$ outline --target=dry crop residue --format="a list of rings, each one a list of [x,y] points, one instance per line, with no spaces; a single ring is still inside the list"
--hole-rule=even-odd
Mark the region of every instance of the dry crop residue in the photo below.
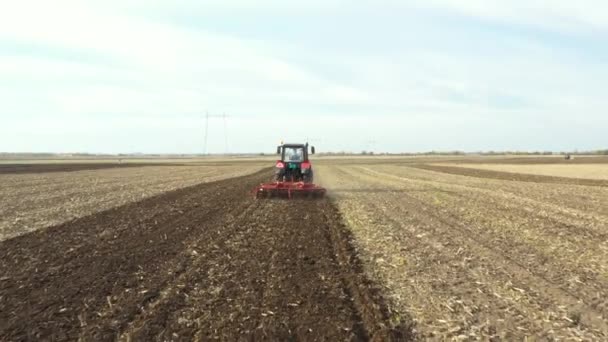
[[[0,241],[5,239],[48,226],[60,223],[158,194],[163,192],[196,184],[234,177],[256,172],[267,164],[234,162],[218,165],[207,163],[198,165],[168,166],[139,166],[143,164],[131,164],[127,167],[80,171],[80,164],[32,164],[28,172],[39,171],[38,173],[12,174],[0,174]],[[49,165],[56,167],[67,172],[45,172]],[[83,164],[88,167],[105,167],[110,164],[91,164]]]
[[[528,166],[520,164],[514,165],[510,167],[499,164],[488,164],[487,167],[478,168],[473,164],[437,164],[409,165],[413,167],[431,171],[482,178],[508,180],[526,182],[564,184],[596,186],[608,187],[608,180],[604,172],[608,170],[608,164],[590,165],[532,165]],[[526,173],[517,173],[512,171],[517,169],[530,170],[536,169],[537,173],[530,172]],[[563,168],[572,168],[564,171]],[[542,174],[543,169],[546,174]],[[591,173],[589,169],[594,170]],[[560,167],[562,170],[555,168]]]
[[[483,174],[472,172],[467,175],[457,175],[394,164],[386,165],[370,163],[366,165],[317,165],[317,180],[328,188],[352,230],[368,273],[383,283],[398,312],[410,314],[415,320],[417,332],[422,338],[497,338],[519,340],[528,337],[544,339],[605,340],[608,336],[608,193],[607,187],[548,183],[528,179],[524,182],[490,178],[482,178]]]
[[[478,170],[501,172],[523,176],[530,175],[545,176],[549,178],[558,178],[560,179],[567,178],[574,181],[581,179],[589,179],[604,180],[605,186],[608,186],[608,163],[582,164],[479,164],[457,163],[451,163],[449,164],[440,164],[436,166],[452,166]]]
[[[211,340],[263,339],[274,340],[385,340],[409,338],[407,327],[398,325],[374,286],[362,273],[348,235],[335,208],[327,201],[255,201],[248,191],[268,176],[268,170],[251,175],[177,190],[0,242],[0,340]]]

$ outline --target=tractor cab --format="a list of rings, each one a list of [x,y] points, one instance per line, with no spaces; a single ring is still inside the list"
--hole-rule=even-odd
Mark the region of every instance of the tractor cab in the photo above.
[[[308,157],[309,149],[309,145],[307,144],[284,144],[277,147],[277,154],[281,156],[280,160],[277,161],[275,174],[277,181],[302,181],[308,183],[312,183],[312,166]],[[315,154],[315,148],[311,146],[311,153]]]
[[[281,156],[281,162],[287,162],[300,163],[308,161],[308,144],[284,144],[277,147],[277,154]],[[315,150],[314,145],[311,149],[311,153],[314,154]]]

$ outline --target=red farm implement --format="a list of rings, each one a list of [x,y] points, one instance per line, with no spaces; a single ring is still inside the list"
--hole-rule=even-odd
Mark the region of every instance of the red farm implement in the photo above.
[[[286,198],[290,199],[295,198],[320,198],[324,196],[327,190],[312,183],[296,182],[290,182],[276,181],[278,182],[264,183],[256,188],[256,198]]]

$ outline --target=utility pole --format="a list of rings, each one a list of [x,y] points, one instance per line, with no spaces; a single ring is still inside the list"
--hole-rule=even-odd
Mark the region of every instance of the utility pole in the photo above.
[[[206,155],[207,153],[207,145],[208,131],[209,119],[209,115],[208,111],[206,111],[205,130],[204,139],[203,154]]]
[[[227,126],[227,122],[228,114],[227,116],[225,112],[221,115],[210,115],[208,111],[206,111],[205,116],[205,126],[204,143],[203,154],[206,155],[207,153],[207,149],[208,145],[207,144],[208,140],[209,120],[211,118],[220,118],[223,120],[224,130],[225,154],[226,153],[227,155],[228,151],[228,143]]]
[[[229,154],[228,153],[228,143],[227,126],[227,117],[226,113],[223,113],[222,118],[223,116],[224,130],[225,150],[225,155]]]

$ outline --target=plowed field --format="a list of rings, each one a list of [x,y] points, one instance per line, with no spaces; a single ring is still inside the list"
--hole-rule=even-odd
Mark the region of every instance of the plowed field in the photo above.
[[[321,183],[328,188],[351,229],[369,275],[382,283],[397,312],[410,315],[415,320],[417,335],[424,339],[487,339],[522,340],[528,337],[539,339],[608,340],[608,190],[604,180],[596,180],[519,174],[446,166],[368,163],[348,165],[323,165],[316,170]]]
[[[250,189],[269,176],[268,170],[247,176],[174,190],[0,242],[0,341],[34,340],[230,340],[386,340],[407,338],[410,331],[396,323],[374,284],[365,277],[351,244],[349,232],[342,224],[339,214],[328,201],[255,201],[249,193]]]
[[[329,198],[321,200],[255,200],[249,191],[272,175],[265,162],[134,166],[126,168],[72,170],[66,164],[51,170],[28,166],[28,172],[0,174],[0,293],[0,341],[46,340],[159,341],[200,340],[316,340],[320,341],[367,340],[555,340],[608,341],[608,185],[604,173],[606,157],[577,158],[572,164],[557,157],[505,159],[514,164],[499,164],[499,158],[368,158],[315,160],[315,181],[328,189]]]
[[[130,163],[129,164],[92,163],[46,164],[22,164],[28,167],[24,170],[18,165],[0,165],[0,240],[1,240],[91,214],[168,191],[196,184],[239,176],[255,172],[268,165],[264,162],[212,163],[207,162],[196,165],[192,163],[181,165],[164,163],[158,164]],[[3,172],[7,170],[21,170],[18,172]]]

